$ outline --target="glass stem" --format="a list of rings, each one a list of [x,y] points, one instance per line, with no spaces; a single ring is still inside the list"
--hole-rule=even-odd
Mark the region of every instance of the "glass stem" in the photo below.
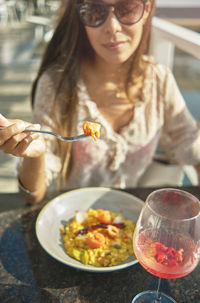
[[[156,298],[154,303],[160,303],[161,301],[161,294],[160,289],[161,283],[161,279],[159,276],[158,280],[157,293],[157,298]]]

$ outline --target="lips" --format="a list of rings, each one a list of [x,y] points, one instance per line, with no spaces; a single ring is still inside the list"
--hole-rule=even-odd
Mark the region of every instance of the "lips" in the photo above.
[[[109,49],[116,49],[120,47],[125,44],[125,41],[119,41],[115,42],[112,42],[104,44],[102,45],[105,47]]]

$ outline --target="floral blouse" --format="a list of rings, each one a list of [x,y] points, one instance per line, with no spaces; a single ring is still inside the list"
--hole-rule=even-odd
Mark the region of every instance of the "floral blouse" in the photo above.
[[[172,74],[168,68],[155,62],[150,57],[145,57],[148,63],[143,91],[144,99],[137,102],[135,106],[134,116],[131,122],[120,130],[119,134],[114,131],[106,119],[99,110],[96,104],[90,97],[82,80],[79,81],[78,88],[78,96],[79,100],[77,116],[77,134],[83,133],[82,126],[85,120],[96,122],[101,124],[101,132],[100,139],[94,141],[91,136],[81,141],[74,142],[72,146],[72,170],[63,190],[81,187],[94,186],[101,186],[123,188],[136,186],[140,178],[152,161],[159,144],[167,155],[170,160],[182,164],[188,164],[195,165],[200,162],[200,130],[197,122],[191,115],[188,110]],[[36,94],[33,116],[33,123],[41,123],[41,129],[50,130],[55,126],[52,114],[52,106],[55,94],[53,74],[45,72],[41,77],[38,83]],[[45,137],[47,145],[47,149],[45,161],[47,187],[50,192],[56,190],[56,181],[62,166],[61,161],[55,150],[55,137],[47,135]]]

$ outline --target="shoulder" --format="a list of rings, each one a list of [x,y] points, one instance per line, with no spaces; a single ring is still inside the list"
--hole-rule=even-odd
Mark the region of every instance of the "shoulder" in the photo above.
[[[53,66],[49,68],[42,73],[38,80],[37,89],[41,89],[41,88],[45,89],[50,88],[55,88],[58,81],[58,78],[60,74],[59,70],[55,67],[57,66]]]
[[[145,67],[145,77],[146,83],[151,83],[155,87],[156,87],[160,94],[165,95],[167,91],[171,91],[178,88],[177,87],[176,81],[172,72],[168,66],[167,68],[167,66],[157,62],[152,56],[143,56],[143,60],[146,66]]]
[[[153,80],[153,85],[153,86],[157,93],[157,97],[159,102],[161,102],[162,101],[165,106],[165,108],[170,114],[170,115],[179,113],[184,110],[186,106],[185,101],[178,86],[175,78],[173,74],[170,69],[166,66],[162,64],[158,63],[157,63],[154,59],[146,57],[145,59],[147,63],[148,67],[147,68],[147,75],[146,82],[148,86],[148,82],[152,83]],[[153,78],[152,79],[151,81],[148,81],[149,77]]]
[[[57,80],[56,73],[57,73],[55,69],[54,68],[50,68],[48,69],[42,73],[37,82],[34,101],[34,112],[49,112],[52,110],[56,94],[56,78]]]
[[[49,102],[53,99],[55,98],[57,88],[59,79],[60,79],[60,73],[58,68],[55,67],[57,66],[52,66],[43,72],[39,77],[37,83],[35,97],[35,102],[36,104],[38,100],[45,99],[49,98]]]
[[[169,75],[173,75],[172,74],[171,70],[167,66],[157,62],[154,58],[155,57],[145,55],[142,59],[143,59],[143,61],[146,66],[146,74],[147,74],[152,77],[152,75],[157,77],[157,79],[161,80],[165,80]]]

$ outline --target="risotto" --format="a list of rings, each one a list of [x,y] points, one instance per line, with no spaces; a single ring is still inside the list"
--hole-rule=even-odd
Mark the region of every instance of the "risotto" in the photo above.
[[[133,254],[132,240],[134,228],[133,222],[124,218],[121,214],[115,213],[107,210],[97,209],[90,209],[84,212],[78,211],[73,219],[62,228],[60,230],[62,237],[65,250],[67,254],[84,264],[87,264],[95,266],[112,266],[120,263],[124,261]]]

